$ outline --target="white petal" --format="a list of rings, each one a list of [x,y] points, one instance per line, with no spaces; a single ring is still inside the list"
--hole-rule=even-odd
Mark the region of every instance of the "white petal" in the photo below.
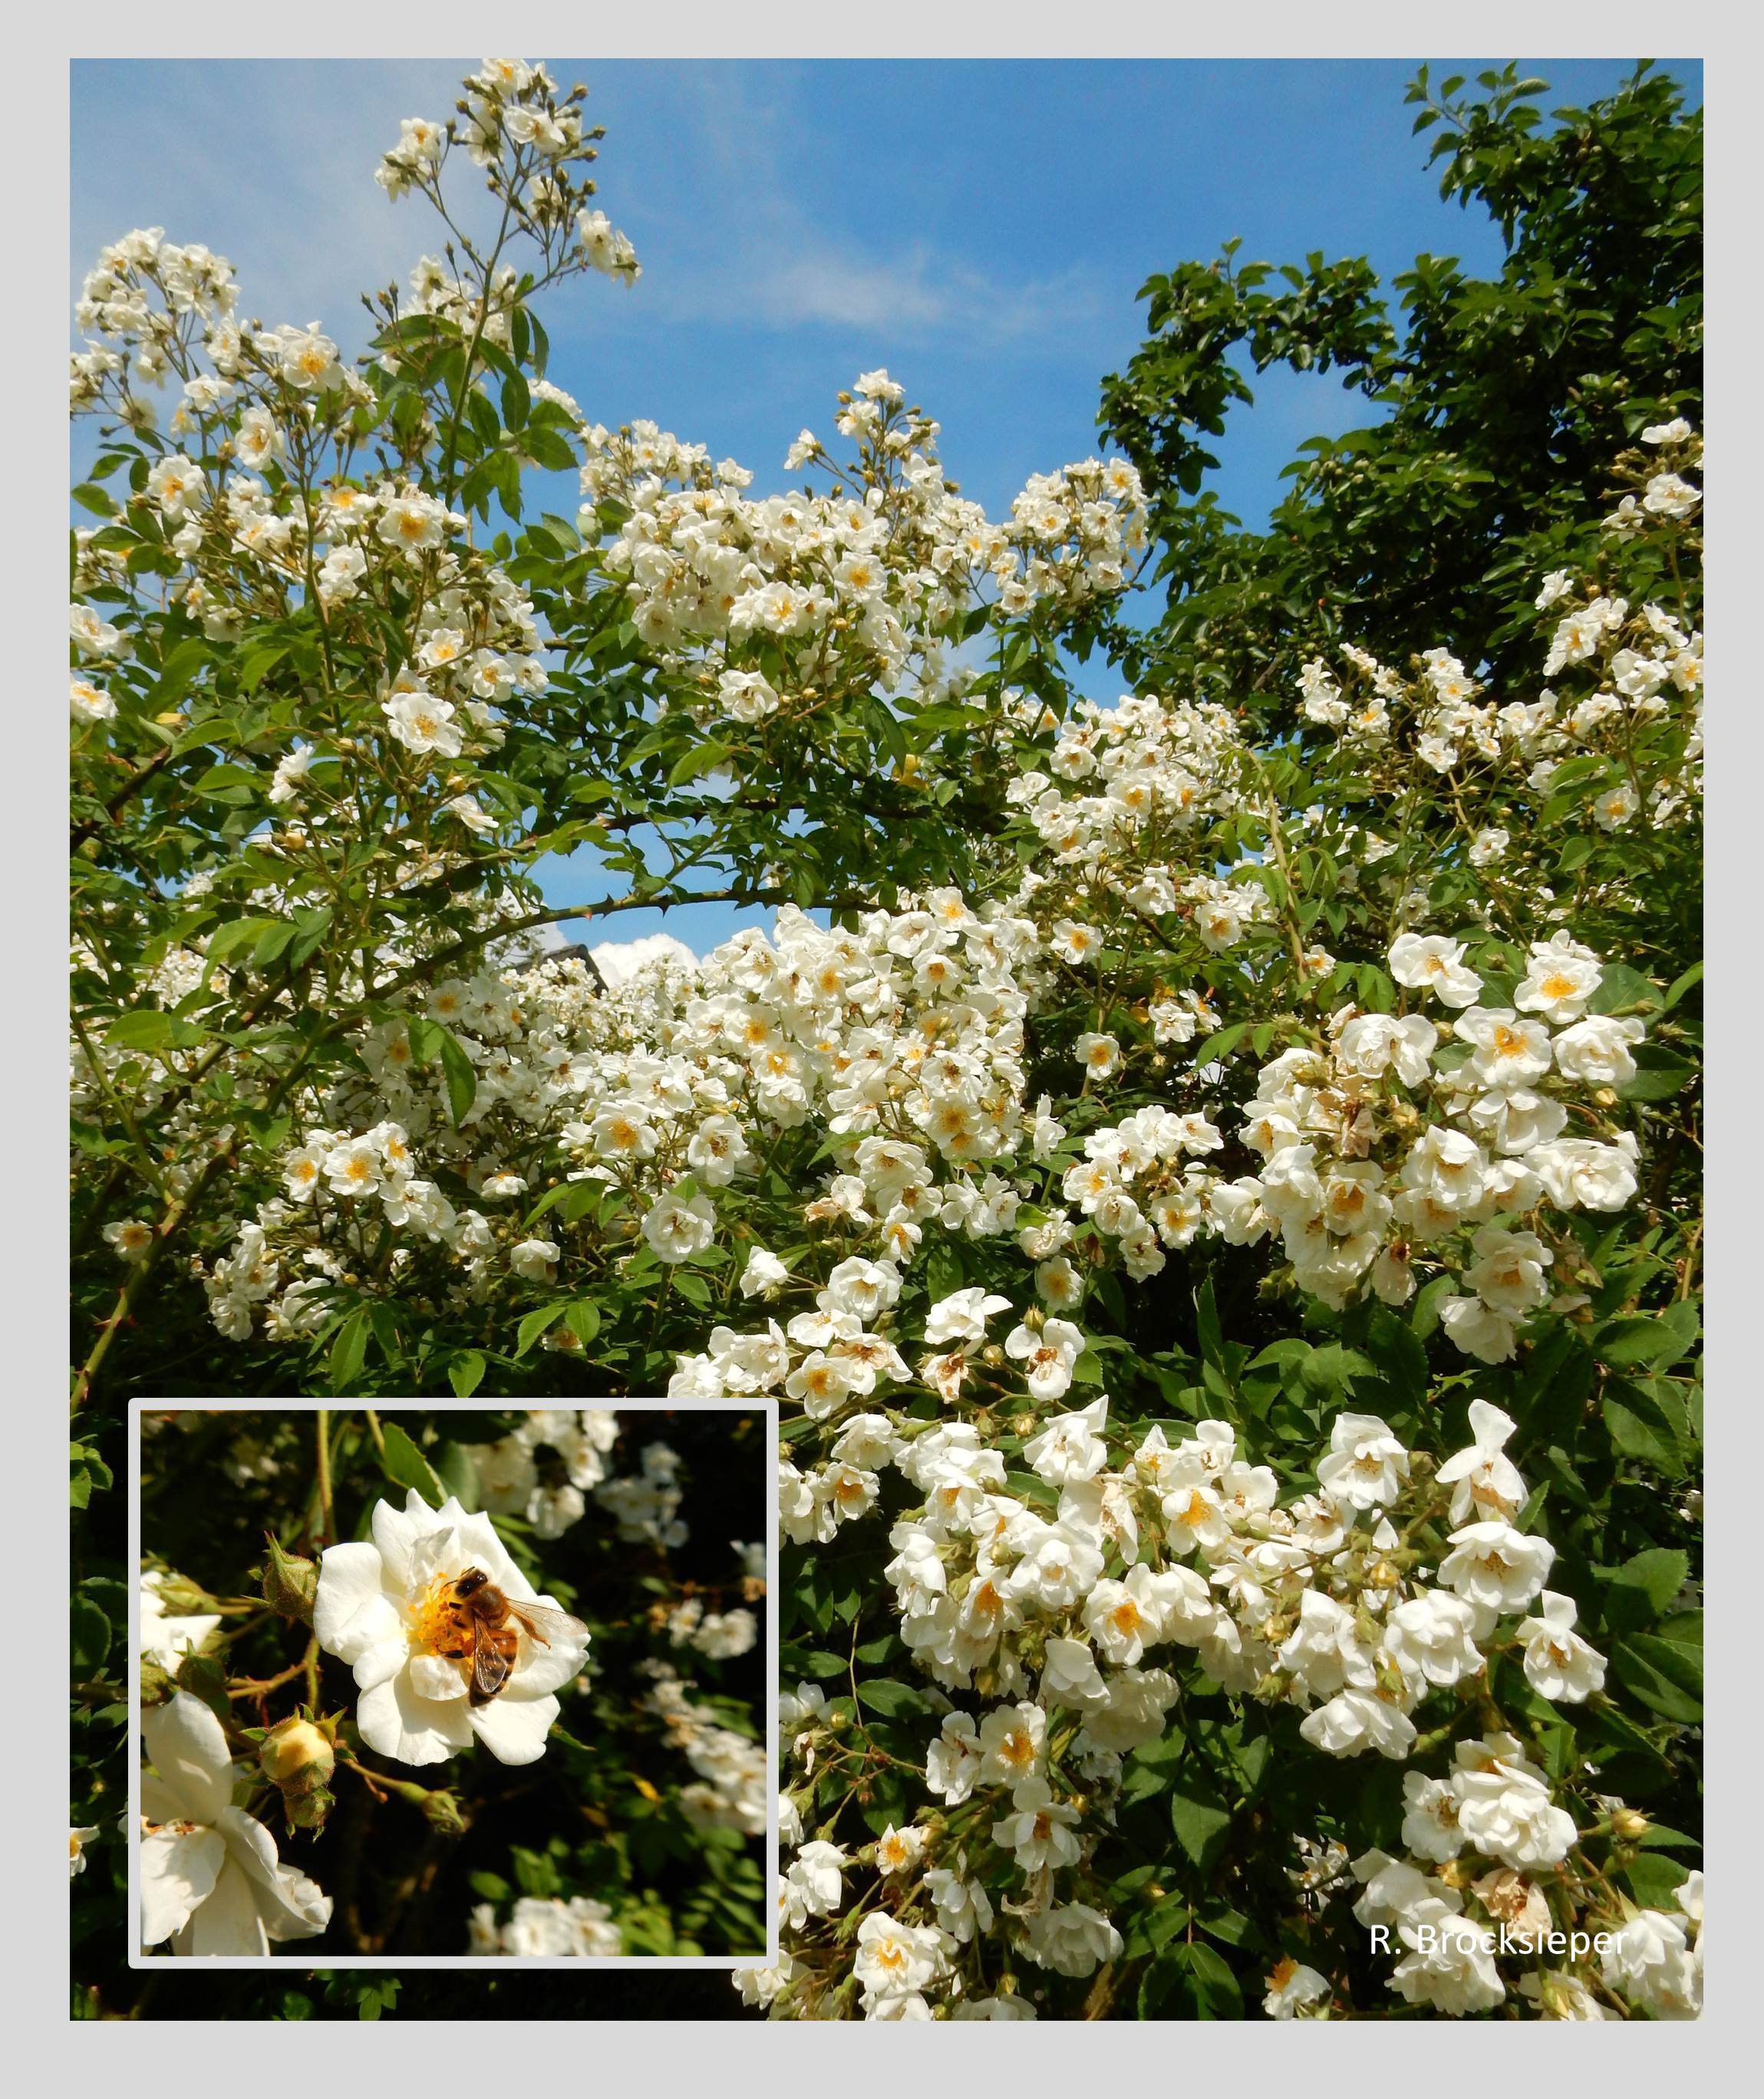
[[[467,1694],[466,1680],[459,1663],[437,1654],[419,1654],[409,1659],[409,1680],[418,1696],[428,1700],[443,1701],[465,1697]]]
[[[561,1709],[555,1696],[514,1700],[504,1696],[477,1707],[466,1709],[471,1727],[495,1756],[505,1764],[519,1765],[535,1762],[543,1754],[547,1736]]]
[[[147,1822],[159,1824],[178,1821],[185,1818],[185,1810],[180,1799],[172,1789],[150,1771],[143,1769],[140,1782],[140,1811]]]
[[[420,1594],[442,1577],[451,1579],[462,1574],[473,1564],[468,1549],[459,1538],[453,1526],[428,1532],[418,1537],[411,1550],[409,1583],[413,1594]]]
[[[169,1701],[149,1709],[142,1716],[142,1733],[148,1760],[180,1803],[181,1818],[206,1825],[213,1824],[231,1799],[232,1780],[231,1759],[219,1721],[208,1706],[191,1693],[180,1690]]]
[[[443,1702],[420,1697],[406,1671],[362,1696],[357,1707],[357,1723],[363,1739],[376,1753],[411,1765],[420,1766],[442,1762],[471,1745],[472,1733],[461,1700]]]
[[[365,1692],[388,1681],[404,1666],[409,1657],[409,1641],[400,1626],[386,1637],[377,1639],[363,1652],[354,1665],[354,1677],[359,1688]]]
[[[279,1861],[274,1838],[263,1825],[238,1808],[228,1808],[219,1825],[231,1856],[240,1865],[252,1884],[253,1897],[269,1938],[278,1940],[312,1936],[327,1928],[332,1912],[332,1902],[310,1878]]]
[[[534,1600],[531,1585],[511,1558],[486,1514],[467,1515],[460,1514],[455,1526],[461,1547],[468,1554],[466,1564],[481,1566],[494,1583],[517,1601]]]
[[[376,1504],[372,1518],[372,1538],[385,1564],[384,1586],[392,1593],[407,1593],[410,1588],[410,1557],[419,1527],[409,1514],[396,1510],[383,1499]],[[409,1498],[422,1506],[414,1492]]]
[[[359,1541],[329,1547],[322,1555],[313,1613],[313,1629],[323,1648],[351,1661],[355,1656],[345,1648],[346,1628],[364,1604],[382,1596],[385,1564],[375,1544]]]
[[[145,1947],[156,1946],[182,1930],[193,1911],[209,1896],[227,1856],[224,1840],[214,1829],[205,1828],[181,1832],[170,1827],[143,1831],[139,1848],[139,1879],[142,1909],[142,1943]]]
[[[321,1644],[347,1662],[355,1666],[373,1648],[389,1641],[404,1642],[407,1621],[394,1600],[381,1593],[367,1598],[329,1640],[321,1639]]]
[[[544,1645],[523,1635],[518,1666],[503,1695],[530,1698],[557,1690],[580,1674],[588,1644],[585,1636],[567,1639],[554,1636]],[[555,1609],[561,1608],[548,1596],[534,1600]]]
[[[257,1909],[251,1881],[223,1845],[224,1862],[212,1893],[194,1912],[187,1927],[174,1943],[174,1952],[184,1956],[266,1956],[268,1950],[267,1934]]]

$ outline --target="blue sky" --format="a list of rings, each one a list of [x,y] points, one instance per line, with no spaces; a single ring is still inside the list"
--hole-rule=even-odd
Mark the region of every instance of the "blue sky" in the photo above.
[[[552,58],[554,76],[589,85],[589,120],[605,125],[599,202],[636,242],[645,275],[633,292],[596,279],[565,288],[543,312],[553,345],[551,376],[609,425],[643,415],[754,469],[760,487],[782,485],[782,454],[801,426],[830,430],[832,396],[861,369],[884,364],[942,425],[944,462],[967,493],[1000,512],[1027,475],[1094,452],[1098,378],[1129,358],[1142,332],[1135,293],[1147,275],[1242,236],[1243,259],[1366,254],[1387,278],[1424,249],[1492,271],[1501,252],[1491,224],[1440,200],[1402,95],[1411,61],[614,62]],[[359,291],[399,278],[435,240],[426,206],[387,202],[372,172],[404,115],[446,117],[471,61],[77,61],[72,69],[71,288],[104,242],[143,223],[226,253],[240,275],[244,309],[268,323],[318,319],[350,348],[364,333]],[[1364,420],[1364,405],[1330,379],[1287,374],[1257,382],[1255,411],[1239,414],[1221,448],[1221,499],[1248,519],[1264,517],[1296,443]],[[666,926],[702,951],[737,922],[725,906],[623,915],[605,929],[618,938]],[[1606,93],[1630,68],[1616,61],[1521,61],[1552,85],[1546,108]],[[561,904],[609,892],[574,863],[547,870],[547,894]],[[1700,65],[1669,66],[1700,100]],[[1435,59],[1433,77],[1483,64]]]

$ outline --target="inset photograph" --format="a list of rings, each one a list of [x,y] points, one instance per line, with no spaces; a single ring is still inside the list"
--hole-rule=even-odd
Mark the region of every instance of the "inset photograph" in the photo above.
[[[600,1406],[523,1410],[144,1406],[138,1410],[139,1957],[350,1960],[595,1958],[733,1964],[768,1957],[771,1767],[768,1558],[773,1493],[769,1411],[763,1402],[697,1406],[625,1400]]]

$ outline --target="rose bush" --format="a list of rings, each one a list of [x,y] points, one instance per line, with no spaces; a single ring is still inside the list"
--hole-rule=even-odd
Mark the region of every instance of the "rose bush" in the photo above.
[[[106,252],[82,301],[75,405],[103,425],[75,554],[76,1499],[107,1486],[106,1410],[123,1390],[186,1386],[557,1398],[661,1390],[681,1404],[775,1394],[784,1553],[782,1960],[741,1982],[776,2017],[1687,2015],[1700,2005],[1700,455],[1689,319],[1656,316],[1617,391],[1578,389],[1573,464],[1507,519],[1440,517],[1486,470],[1450,464],[1428,388],[1479,359],[1490,293],[1424,275],[1415,335],[1335,341],[1399,406],[1295,493],[1292,545],[1230,532],[1172,431],[1217,427],[1197,279],[1153,297],[1154,342],[1104,404],[1127,453],[1038,475],[995,521],[944,477],[935,423],[882,370],[839,396],[836,447],[803,433],[784,494],[648,423],[606,431],[547,382],[539,292],[593,269],[635,279],[636,257],[587,200],[578,98],[511,61],[468,80],[465,117],[407,127],[381,178],[433,200],[461,152],[485,170],[499,229],[383,297],[359,367],[319,332],[246,325],[220,258],[143,232]],[[1467,108],[1441,90],[1454,180],[1511,218],[1515,310],[1550,271],[1560,156],[1665,156],[1647,81],[1544,138],[1511,71]],[[556,922],[709,895],[778,906],[774,927],[606,985],[589,959],[535,944]],[[1423,631],[1406,550],[1315,592],[1370,481],[1427,511],[1443,583]],[[521,1510],[539,1538],[584,1484],[509,1434],[483,1454],[484,1506]],[[592,853],[630,887],[598,906],[547,906],[532,870],[563,851]],[[1244,272],[1234,324],[1293,359],[1338,306],[1258,304]],[[652,1701],[711,1787],[727,1746],[667,1678]],[[603,1919],[491,1909],[484,1948],[587,1937]],[[1105,645],[1137,683],[1115,705],[1075,697],[1071,662]],[[665,1543],[671,1479],[644,1459],[620,1519]],[[1172,607],[1150,637],[1124,623],[1124,593],[1161,561]],[[576,515],[525,515],[526,469],[578,473]],[[704,1655],[741,1632],[702,1608],[675,1626]]]

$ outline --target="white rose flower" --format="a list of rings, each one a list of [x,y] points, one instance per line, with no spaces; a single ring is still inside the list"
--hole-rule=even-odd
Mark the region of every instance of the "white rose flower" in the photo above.
[[[1391,1974],[1392,1986],[1410,2003],[1426,2004],[1454,2016],[1491,2009],[1503,2000],[1505,1991],[1494,1964],[1495,1935],[1489,1927],[1451,1912],[1440,1901],[1421,1903],[1411,1918],[1397,1925],[1398,1936],[1413,1949]]]
[[[1539,1599],[1539,1614],[1523,1619],[1516,1631],[1524,1644],[1523,1662],[1528,1681],[1541,1696],[1553,1701],[1580,1702],[1603,1688],[1606,1670],[1606,1659],[1573,1630],[1577,1608],[1572,1598],[1544,1589]]]
[[[1293,2018],[1301,2007],[1317,2003],[1328,2004],[1333,1990],[1326,1978],[1315,1970],[1287,1956],[1277,1963],[1267,1978],[1268,1989],[1262,2004],[1265,2014],[1272,2019]]]
[[[1701,1972],[1696,1957],[1687,1950],[1683,1926],[1679,1920],[1649,1908],[1628,1921],[1601,1956],[1603,1978],[1606,1984],[1664,2018],[1696,2018],[1701,2009]]]
[[[1485,1612],[1500,1614],[1521,1608],[1541,1591],[1555,1559],[1555,1547],[1547,1540],[1519,1532],[1507,1522],[1496,1519],[1465,1525],[1448,1534],[1454,1550],[1439,1563],[1439,1578],[1458,1595]]]
[[[1409,1680],[1444,1688],[1480,1671],[1485,1661],[1472,1638],[1476,1617],[1473,1607],[1459,1598],[1436,1591],[1422,1591],[1389,1612],[1385,1644],[1390,1657]]]
[[[1635,1077],[1636,1066],[1629,1045],[1645,1038],[1645,1024],[1637,1019],[1600,1015],[1580,1019],[1556,1035],[1552,1047],[1558,1067],[1564,1076],[1593,1086],[1619,1086]]]
[[[935,1928],[909,1925],[878,1912],[864,1917],[856,1934],[857,1951],[853,1971],[869,2012],[881,2001],[907,2000],[947,1971],[947,1965]]]
[[[1370,1749],[1397,1761],[1406,1756],[1418,1736],[1414,1724],[1400,1709],[1377,1693],[1349,1689],[1339,1692],[1307,1716],[1299,1730],[1304,1739],[1326,1753],[1339,1757],[1356,1756]]]
[[[1099,1397],[1080,1411],[1056,1416],[1044,1431],[1023,1446],[1023,1457],[1040,1477],[1055,1485],[1092,1479],[1107,1462],[1107,1447],[1102,1433],[1106,1421],[1106,1396]]]
[[[1481,980],[1463,963],[1463,944],[1440,936],[1406,933],[1398,936],[1389,950],[1388,964],[1393,980],[1406,988],[1432,992],[1452,1007],[1471,1006],[1481,990]]]
[[[1105,1961],[1117,1958],[1123,1948],[1122,1938],[1108,1918],[1089,1905],[1075,1903],[1042,1912],[1027,1920],[1026,1952],[1040,1966],[1076,1978],[1089,1975]]]
[[[70,1881],[85,1870],[86,1864],[84,1846],[99,1833],[99,1826],[69,1826],[69,1874]]]
[[[141,1776],[142,1834],[139,1853],[142,1945],[151,1948],[169,1939],[174,1954],[194,1956],[267,1956],[271,1943],[314,1936],[328,1928],[333,1903],[307,1876],[279,1863],[274,1839],[264,1826],[232,1803],[234,1768],[220,1723],[206,1704],[181,1690],[169,1701],[143,1713],[143,1746],[150,1767]]]
[[[1073,1369],[1085,1344],[1081,1330],[1068,1321],[1057,1318],[1047,1320],[1038,1334],[1025,1325],[1014,1329],[1004,1344],[1007,1356],[1023,1362],[1026,1384],[1031,1396],[1038,1400],[1057,1400],[1071,1387]]]
[[[953,1341],[979,1343],[984,1341],[986,1321],[993,1314],[1010,1309],[1010,1299],[985,1292],[983,1287],[978,1286],[957,1291],[932,1305],[927,1316],[924,1335],[926,1344],[936,1349]]]
[[[710,1247],[715,1237],[715,1211],[707,1198],[697,1195],[687,1201],[671,1193],[662,1196],[644,1216],[641,1228],[643,1237],[662,1261],[675,1265]]]
[[[766,1249],[757,1246],[752,1248],[737,1285],[744,1296],[769,1295],[788,1282],[790,1272],[782,1261]]]
[[[1339,1502],[1361,1511],[1393,1503],[1409,1477],[1408,1453],[1381,1418],[1344,1412],[1332,1424],[1330,1453],[1318,1462],[1317,1473],[1320,1485]]]
[[[479,1569],[512,1603],[557,1611],[554,1599],[537,1593],[505,1550],[487,1515],[468,1515],[452,1496],[435,1511],[412,1489],[402,1513],[382,1499],[372,1512],[372,1541],[332,1545],[322,1554],[312,1623],[321,1647],[352,1666],[361,1694],[355,1716],[363,1739],[376,1753],[413,1766],[442,1762],[480,1740],[504,1763],[525,1764],[539,1759],[560,1709],[556,1692],[583,1668],[587,1639],[548,1627],[543,1643],[518,1629],[516,1665],[499,1693],[481,1704],[470,1701],[468,1668],[438,1650],[447,1638],[447,1606],[454,1581],[471,1569]]]

